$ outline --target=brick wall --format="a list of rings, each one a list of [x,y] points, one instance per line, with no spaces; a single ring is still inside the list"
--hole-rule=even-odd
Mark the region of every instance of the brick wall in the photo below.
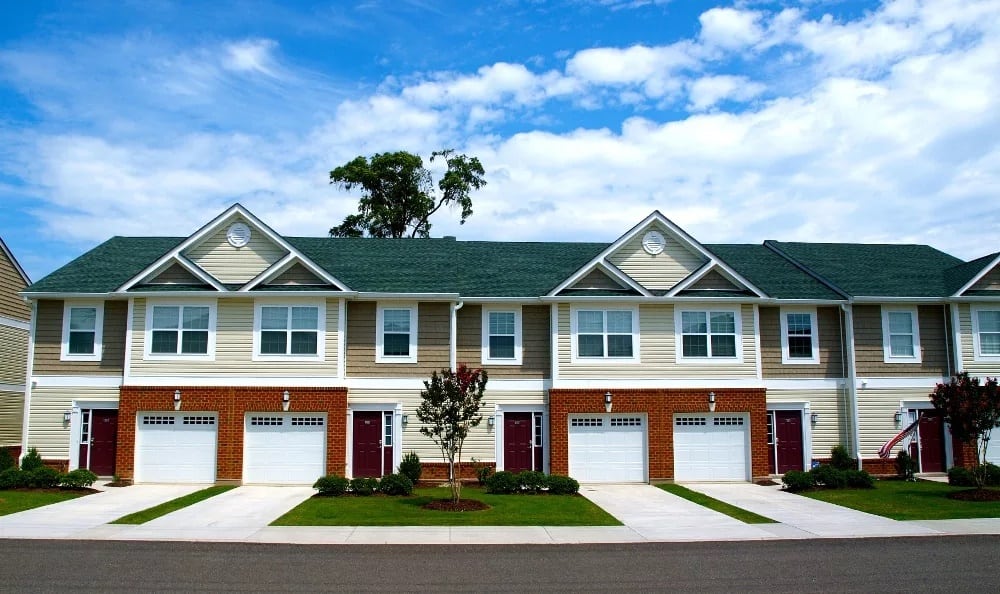
[[[672,480],[674,475],[673,432],[673,415],[677,413],[708,413],[707,395],[708,387],[696,390],[676,389],[613,389],[613,413],[646,413],[648,421],[648,468],[650,481]],[[550,464],[552,474],[568,474],[568,415],[572,413],[605,413],[604,396],[606,389],[551,389],[550,394],[550,432],[551,454]],[[749,413],[751,446],[751,476],[755,478],[768,476],[768,450],[766,426],[766,389],[714,389],[717,405],[715,413]]]
[[[147,387],[123,386],[120,391],[117,444],[116,473],[124,480],[132,480],[134,476],[136,414],[141,411],[174,411],[173,394],[179,388],[182,394],[181,412],[216,412],[218,416],[217,481],[238,481],[242,480],[244,421],[246,412],[282,412],[282,393],[286,388],[290,394],[289,412],[327,412],[326,464],[328,473],[343,474],[346,464],[346,434],[347,388],[294,388],[216,387]]]
[[[449,475],[448,463],[428,463],[424,462],[421,466],[422,468],[421,481],[442,482],[448,480]],[[463,461],[461,468],[461,478],[464,480],[477,480],[476,467],[471,461]],[[495,469],[495,464],[491,462],[481,464]]]

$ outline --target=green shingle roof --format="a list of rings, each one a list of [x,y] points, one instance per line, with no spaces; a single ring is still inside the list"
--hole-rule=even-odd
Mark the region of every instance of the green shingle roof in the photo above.
[[[802,271],[786,259],[762,245],[746,244],[711,244],[704,246],[710,251],[770,297],[782,299],[807,299],[838,300],[844,297]]]
[[[955,293],[971,280],[978,274],[989,264],[1000,255],[1000,251],[976,259],[966,263],[960,264],[948,269],[944,272],[944,276],[946,285],[951,294]]]
[[[178,237],[125,237],[115,236],[29,286],[26,292],[97,293],[106,293],[116,289],[186,239]]]

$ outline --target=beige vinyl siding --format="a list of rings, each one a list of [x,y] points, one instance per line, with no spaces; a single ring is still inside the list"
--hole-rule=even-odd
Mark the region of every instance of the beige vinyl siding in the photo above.
[[[621,283],[613,279],[600,270],[595,269],[591,272],[572,285],[569,289],[596,289],[619,290],[625,288]]]
[[[945,307],[938,305],[918,305],[918,312],[921,356],[921,363],[884,363],[884,356],[881,307],[877,305],[855,305],[853,309],[857,376],[863,377],[936,376],[949,376],[948,363],[948,340],[945,323]]]
[[[572,364],[570,304],[559,304],[558,337],[559,377],[565,379],[637,378],[642,379],[673,378],[737,378],[756,377],[756,357],[754,339],[754,320],[752,305],[740,305],[742,327],[742,341],[743,361],[721,364],[677,363],[674,329],[674,306],[666,304],[639,305],[639,350],[641,363],[589,362]],[[693,304],[685,305],[684,309],[696,309],[709,306]],[[593,306],[599,308],[614,308],[614,304],[602,304]]]
[[[608,260],[630,277],[648,289],[669,289],[701,267],[707,260],[700,255],[681,245],[670,232],[658,225],[653,225],[636,234],[632,239],[609,256]],[[651,255],[642,249],[642,239],[646,232],[654,229],[660,232],[666,240],[666,244],[661,254]]]
[[[271,242],[260,230],[238,216],[222,227],[214,234],[187,251],[186,256],[204,270],[223,283],[245,283],[258,275],[287,254],[283,248]],[[251,228],[251,238],[247,245],[241,248],[234,247],[228,243],[226,236],[229,227],[238,222],[242,222]]]
[[[897,427],[894,420],[894,415],[900,408],[900,401],[929,402],[929,395],[934,389],[934,382],[930,379],[926,388],[858,388],[858,399],[861,451],[863,458],[877,458],[878,451],[884,443],[899,432],[904,427]],[[899,450],[898,445],[892,454],[893,458]]]
[[[38,305],[38,319],[36,323],[34,351],[33,374],[41,375],[122,375],[124,367],[125,340],[127,316],[127,303],[123,301],[104,301],[103,317],[102,357],[100,361],[60,361],[61,351],[64,302],[59,300],[39,300]]]
[[[6,253],[0,248],[0,316],[25,321],[29,320],[31,311],[29,306],[18,294],[27,286],[12,262],[8,259]]]
[[[836,445],[849,445],[848,426],[845,420],[850,418],[850,410],[844,388],[831,388],[827,389],[767,389],[767,405],[793,402],[797,403],[808,402],[811,406],[803,414],[803,429],[811,429],[812,439],[811,458],[826,458],[830,456],[831,448]],[[813,413],[819,414],[817,425],[811,425],[810,416]]]
[[[816,311],[817,317],[819,352],[819,364],[782,364],[782,341],[779,307],[762,307],[759,310],[762,371],[764,378],[838,378],[845,377],[842,353],[841,326],[839,309],[835,307],[818,307]]]
[[[175,263],[158,275],[149,281],[149,284],[188,284],[201,285],[205,283],[179,264]]]
[[[0,325],[0,384],[24,385],[27,363],[28,331],[23,329]]]
[[[348,376],[365,377],[429,377],[432,371],[450,367],[450,307],[448,303],[419,303],[417,316],[418,342],[417,352],[418,362],[414,364],[375,363],[376,343],[376,318],[377,306],[375,302],[352,301],[347,303],[347,353],[346,372]]]
[[[712,270],[696,282],[689,286],[688,289],[695,290],[744,290],[744,288],[736,285],[716,270]]]
[[[219,299],[217,305],[215,360],[145,358],[145,332],[147,311],[153,300],[136,299],[134,309],[132,352],[130,375],[137,376],[185,375],[284,376],[333,377],[337,375],[337,350],[339,299],[326,299],[325,340],[325,359],[316,361],[253,361],[254,299],[242,299]],[[294,304],[294,299],[289,299],[287,303]]]
[[[301,264],[296,263],[267,284],[272,285],[325,285],[327,283],[318,277]]]
[[[464,363],[471,367],[484,367],[491,378],[548,379],[551,358],[549,349],[550,337],[549,306],[521,306],[522,332],[522,365],[482,365],[482,305],[465,304],[457,313],[457,363]]]
[[[36,447],[43,458],[65,460],[69,459],[70,433],[70,424],[63,422],[63,413],[71,408],[74,400],[117,402],[119,398],[119,387],[39,387],[32,390],[28,447]]]
[[[1000,375],[1000,359],[975,361],[975,357],[973,331],[971,315],[972,309],[969,304],[958,304],[959,319],[960,341],[963,369],[971,375],[983,377],[984,376],[994,377]],[[976,304],[976,307],[990,309],[1000,309],[1000,302],[995,303],[988,303]]]
[[[985,275],[976,283],[969,290],[1000,290],[1000,266],[994,268]]]
[[[0,391],[0,446],[7,446],[20,445],[23,415],[24,399],[24,392]]]

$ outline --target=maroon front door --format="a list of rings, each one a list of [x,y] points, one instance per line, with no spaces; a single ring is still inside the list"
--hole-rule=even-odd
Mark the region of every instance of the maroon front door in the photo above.
[[[773,411],[774,417],[774,454],[778,474],[783,474],[791,470],[803,470],[803,450],[802,413],[798,411],[779,411]]]
[[[945,472],[944,436],[944,426],[943,419],[937,410],[921,410],[919,420],[920,471],[925,473],[932,472]]]
[[[526,470],[533,470],[533,453],[532,449],[533,437],[533,417],[531,412],[526,413],[504,413],[504,470],[511,472],[518,472]]]
[[[90,426],[89,461],[80,459],[80,465],[87,468],[96,474],[102,476],[113,476],[115,472],[118,410],[109,410],[95,409],[90,411]]]
[[[353,417],[353,452],[352,477],[382,477],[382,411],[355,411]]]

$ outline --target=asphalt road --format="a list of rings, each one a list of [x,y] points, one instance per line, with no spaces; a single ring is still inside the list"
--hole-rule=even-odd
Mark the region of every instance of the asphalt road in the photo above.
[[[87,541],[0,541],[0,590],[22,592],[83,591],[347,591],[351,592],[454,591],[684,591],[929,592],[996,592],[1000,552],[1000,536],[967,536],[881,539],[555,546],[317,546]]]

